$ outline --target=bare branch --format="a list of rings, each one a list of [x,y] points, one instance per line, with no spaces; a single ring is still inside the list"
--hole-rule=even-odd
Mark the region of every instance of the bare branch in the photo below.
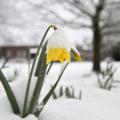
[[[86,7],[81,1],[77,0],[75,0],[73,4],[74,4],[76,8],[77,8],[86,15],[90,17],[93,17],[93,13],[92,15],[89,10],[88,11],[88,7],[87,9]],[[76,1],[76,2],[75,3],[75,1]]]
[[[68,8],[64,3],[63,6],[65,9],[66,10],[72,13],[73,14],[78,16],[79,14],[80,16],[80,13],[77,9],[77,11],[71,7],[69,6]]]
[[[109,31],[106,31],[101,33],[102,36],[110,35],[114,35],[118,34],[119,35],[120,34],[120,30],[113,30]]]
[[[107,29],[120,26],[120,21],[119,21],[112,23],[108,23],[104,24],[101,28],[101,30]]]
[[[85,8],[87,7],[79,0],[66,0],[65,2],[64,0],[64,5],[66,3],[67,4],[72,7],[71,8],[71,9],[75,8],[76,9],[80,12],[81,12],[87,16],[91,18],[93,16],[88,9],[89,8]]]
[[[94,2],[94,0],[90,0],[91,3],[95,8],[96,6]]]
[[[106,0],[107,5],[113,6],[116,5],[120,5],[120,1],[119,0],[115,1],[116,0],[110,1],[108,0],[108,3]]]
[[[92,27],[93,26],[82,23],[79,22],[79,23],[75,21],[77,19],[73,20],[69,20],[71,21],[66,20],[59,15],[55,12],[53,11],[49,11],[51,12],[52,16],[53,14],[56,19],[55,20],[51,17],[49,17],[49,15],[50,13],[46,14],[45,17],[47,17],[43,19],[47,19],[49,22],[57,24],[64,25],[68,27],[68,26],[72,28],[77,29],[83,28],[92,29]]]

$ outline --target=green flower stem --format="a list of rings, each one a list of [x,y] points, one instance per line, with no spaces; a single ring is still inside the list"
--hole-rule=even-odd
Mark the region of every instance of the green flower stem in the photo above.
[[[25,117],[27,115],[27,111],[28,99],[29,92],[31,80],[34,69],[34,68],[37,58],[38,55],[43,43],[49,30],[51,29],[49,28],[53,28],[55,31],[57,28],[57,27],[53,25],[50,25],[47,29],[41,41],[39,46],[34,60],[31,68],[30,74],[28,80],[28,82],[25,95],[24,104],[23,108],[22,117]]]

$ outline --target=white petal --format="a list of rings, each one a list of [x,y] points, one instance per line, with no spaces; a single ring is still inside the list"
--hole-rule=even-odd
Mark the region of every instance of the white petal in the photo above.
[[[49,50],[51,48],[66,48],[69,52],[70,48],[70,44],[68,40],[67,36],[63,30],[62,29],[58,29],[54,31],[54,32],[49,39],[48,42],[47,50]]]

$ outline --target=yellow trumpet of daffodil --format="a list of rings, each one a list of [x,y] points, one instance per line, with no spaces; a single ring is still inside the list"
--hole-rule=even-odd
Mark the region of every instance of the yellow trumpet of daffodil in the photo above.
[[[56,62],[54,61],[63,62],[65,61],[70,62],[70,52],[71,50],[74,56],[75,54],[74,58],[75,56],[76,60],[81,61],[81,59],[80,54],[70,47],[70,44],[66,35],[62,29],[57,29],[57,31],[56,29],[54,33],[53,33],[48,41],[47,50],[47,57],[46,64],[49,64],[51,62]]]

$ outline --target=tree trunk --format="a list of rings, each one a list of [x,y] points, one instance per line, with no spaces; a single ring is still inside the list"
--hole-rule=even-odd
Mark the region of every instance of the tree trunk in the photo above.
[[[99,21],[96,17],[93,21],[93,71],[98,72],[100,72],[101,68],[100,67],[100,48],[101,38],[99,25]]]
[[[100,21],[100,16],[103,9],[104,8],[105,0],[99,0],[99,4],[96,9],[96,15],[92,18],[93,24],[93,71],[98,72],[102,71],[101,70],[100,63],[100,46],[102,38],[101,36],[99,23]]]
[[[97,13],[93,18],[93,71],[98,72],[102,71],[101,70],[100,63],[100,49],[101,39],[100,28],[99,24],[100,12],[101,12],[99,8],[98,8],[96,13]]]

